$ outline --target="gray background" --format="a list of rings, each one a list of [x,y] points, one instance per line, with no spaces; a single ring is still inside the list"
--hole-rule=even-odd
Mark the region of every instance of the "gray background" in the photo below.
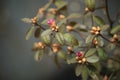
[[[56,65],[54,63],[50,58],[45,58],[40,62],[36,62],[34,59],[34,52],[31,51],[31,49],[35,40],[34,38],[31,39],[27,41],[25,39],[25,34],[28,29],[30,25],[26,24],[21,21],[21,18],[26,17],[34,17],[34,15],[36,15],[37,10],[46,3],[47,3],[48,0],[0,0],[0,80],[78,80],[79,78],[78,76],[76,79],[74,72],[73,66],[64,65],[61,69],[58,69]],[[120,7],[120,0],[109,0],[109,5],[110,13],[112,16],[112,18],[115,13]],[[79,0],[71,0],[72,3],[76,1],[78,2],[76,3],[79,6],[78,4]],[[79,9],[75,9],[77,10],[73,10],[73,12],[78,10],[79,12]],[[82,0],[81,1],[82,3]]]

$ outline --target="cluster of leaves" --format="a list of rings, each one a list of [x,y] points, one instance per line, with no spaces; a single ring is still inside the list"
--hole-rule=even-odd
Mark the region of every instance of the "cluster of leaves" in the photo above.
[[[69,14],[67,10],[68,10],[68,2],[64,0],[50,0],[46,5],[39,9],[38,13],[37,14],[34,18],[30,19],[31,18],[23,18],[22,20],[27,23],[29,23],[32,25],[26,34],[26,40],[28,40],[34,33],[35,38],[37,38],[41,41],[35,43],[33,49],[31,50],[36,51],[35,56],[35,60],[39,61],[42,57],[46,54],[54,58],[55,62],[58,66],[60,66],[59,62],[59,58],[63,59],[67,64],[76,64],[75,72],[76,76],[82,76],[83,80],[87,80],[89,78],[95,80],[118,80],[120,67],[120,56],[119,52],[120,44],[120,35],[119,30],[120,32],[120,26],[118,22],[117,24],[117,20],[113,21],[110,19],[107,6],[107,0],[105,0],[105,4],[100,6],[101,7],[96,7],[96,4],[97,0],[85,0],[85,11],[83,14],[79,13],[73,13]],[[104,9],[105,13],[102,15],[105,16],[108,21],[107,21],[102,17],[101,17],[95,13],[98,10],[103,11]],[[82,52],[82,56],[79,61],[75,58],[79,57],[79,56],[75,54],[79,52]],[[90,18],[91,22],[92,23],[88,26],[87,27],[85,20]],[[54,25],[55,26],[52,26],[47,22],[51,19],[53,19]],[[74,19],[79,19],[83,22],[79,22]]]

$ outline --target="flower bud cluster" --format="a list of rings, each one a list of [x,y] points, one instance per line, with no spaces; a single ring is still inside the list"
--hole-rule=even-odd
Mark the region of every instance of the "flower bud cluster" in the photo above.
[[[76,53],[76,59],[78,63],[85,63],[86,62],[86,58],[84,57],[84,53],[80,51]]]
[[[112,38],[110,40],[111,42],[115,42],[118,41],[118,35],[116,34],[114,34]]]
[[[44,49],[45,48],[45,44],[42,42],[35,42],[34,44],[34,48],[37,49]]]
[[[100,34],[100,30],[101,30],[99,26],[95,27],[93,26],[90,32],[93,34],[97,35]]]
[[[53,44],[52,45],[52,51],[55,53],[59,51],[60,49],[60,44],[55,43]]]
[[[48,25],[49,24],[51,29],[54,31],[58,32],[58,26],[56,24],[54,19],[49,19],[48,21]]]
[[[30,20],[33,22],[31,23],[36,24],[38,20],[37,17],[35,17]]]
[[[96,45],[98,45],[98,41],[97,38],[94,38],[93,40],[93,44]]]

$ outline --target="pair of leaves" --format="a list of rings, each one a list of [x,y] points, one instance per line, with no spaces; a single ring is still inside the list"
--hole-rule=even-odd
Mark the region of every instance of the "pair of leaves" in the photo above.
[[[77,65],[75,69],[75,72],[76,76],[80,76],[81,75],[82,76],[82,80],[87,80],[88,78],[88,69],[86,65]]]
[[[86,66],[88,65],[77,65],[75,69],[75,72],[76,76],[80,76],[81,75],[82,76],[82,80],[87,80],[88,79],[88,75],[89,75],[93,78],[91,79],[98,80],[99,80],[96,74],[95,73],[96,69],[95,66],[91,65]]]
[[[65,40],[69,45],[75,46],[79,44],[79,43],[76,37],[73,35],[69,33],[61,34],[63,33],[56,33],[55,37],[60,44],[63,45],[65,44]]]
[[[95,63],[99,61],[99,57],[93,54],[97,53],[96,52],[96,48],[92,48],[88,50],[85,55],[87,62],[91,63]]]

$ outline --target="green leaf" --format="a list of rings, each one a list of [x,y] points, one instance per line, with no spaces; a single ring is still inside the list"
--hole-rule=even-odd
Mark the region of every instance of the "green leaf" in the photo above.
[[[101,60],[106,60],[108,58],[108,54],[101,48],[99,48],[101,47],[97,48],[98,56],[99,56]]]
[[[96,52],[96,48],[90,48],[85,55],[85,57],[88,57],[92,55]]]
[[[32,22],[31,19],[27,18],[22,18],[21,20],[26,23],[31,23]]]
[[[60,50],[58,53],[58,56],[63,59],[66,60],[67,55],[65,51],[64,50]]]
[[[34,57],[36,61],[40,61],[43,56],[43,50],[39,50],[35,53]]]
[[[93,80],[99,80],[98,76],[93,72],[92,71],[89,75],[91,76]]]
[[[46,11],[52,3],[52,0],[51,0],[43,7]]]
[[[107,24],[102,26],[99,28],[103,31],[107,30],[110,26]]]
[[[62,67],[61,66],[57,55],[54,55],[54,61],[58,68]]]
[[[52,35],[49,35],[53,32],[52,31],[51,29],[48,29],[44,31],[41,33],[41,38],[44,43],[49,44],[51,43],[51,37],[50,36]]]
[[[75,46],[79,45],[79,43],[76,37],[73,35],[69,33],[65,33],[67,34],[64,34],[64,38],[67,43],[71,45]]]
[[[55,3],[56,6],[58,10],[66,6],[67,4],[67,2],[61,0],[57,0]]]
[[[85,0],[86,7],[90,9],[90,11],[94,11],[95,7],[95,0]]]
[[[82,80],[87,80],[88,78],[88,67],[87,69],[86,65],[82,65],[82,70],[81,77],[82,75]]]
[[[42,32],[41,36],[49,35],[53,32],[52,31],[51,29],[46,29],[46,30]]]
[[[94,55],[86,58],[87,62],[91,63],[95,63],[99,61],[99,57],[98,57]]]
[[[64,29],[66,29],[66,25],[64,24],[63,24],[59,26],[59,32],[63,33],[67,30]]]
[[[77,13],[73,13],[71,14],[66,18],[68,19],[79,18],[81,17],[81,14]]]
[[[25,36],[26,40],[28,40],[30,38],[34,31],[34,28],[36,27],[32,26],[27,32],[26,34],[26,38]]]
[[[93,19],[96,23],[97,25],[101,26],[105,25],[105,23],[103,19],[100,17],[95,15],[94,14]]]
[[[115,34],[116,32],[120,31],[120,25],[116,25],[118,26],[114,26],[111,30],[111,34]]]
[[[101,71],[101,63],[99,62],[95,63],[94,62],[93,66],[96,67],[98,73],[99,72]]]
[[[110,43],[105,47],[109,50],[112,50],[116,47],[115,44],[111,43]]]
[[[36,29],[34,34],[35,38],[38,38],[40,35],[40,30],[42,29],[38,28]]]
[[[86,39],[86,43],[89,44],[87,43],[92,43],[93,39],[94,39],[95,35],[89,35]]]
[[[95,66],[91,64],[87,65],[87,66],[89,70],[89,72],[96,72],[97,70]]]
[[[73,59],[67,59],[67,63],[69,64],[76,63],[77,62],[75,58],[71,58]]]
[[[83,70],[82,71],[82,66],[81,65],[77,65],[75,69],[75,74],[76,76],[80,76],[80,74],[81,74]]]
[[[104,47],[104,42],[103,37],[102,39],[99,35],[97,38],[98,42],[98,45],[102,47],[103,45]]]
[[[56,33],[55,37],[60,44],[63,45],[64,45],[64,37],[62,33],[58,32],[59,33]]]
[[[78,62],[77,61],[75,57],[77,56],[75,55],[70,55],[67,59],[67,63],[70,64]]]
[[[88,31],[85,25],[80,24],[76,24],[73,28],[73,29],[84,32],[88,32]]]

